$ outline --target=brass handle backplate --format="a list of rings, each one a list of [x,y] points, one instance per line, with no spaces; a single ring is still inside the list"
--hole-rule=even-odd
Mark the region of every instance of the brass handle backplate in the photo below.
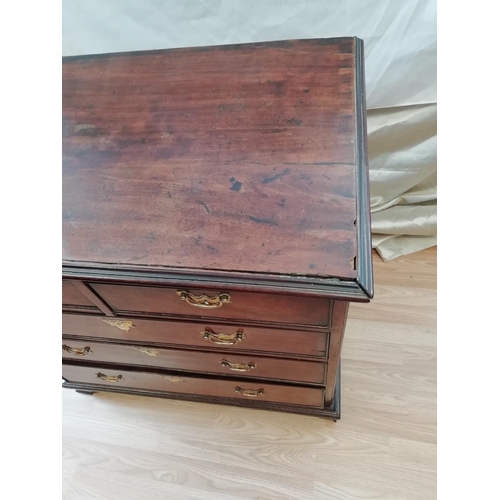
[[[244,340],[245,337],[241,328],[236,332],[229,334],[222,333],[218,333],[214,332],[210,327],[206,327],[204,332],[200,332],[205,340],[209,340],[213,343],[223,345],[233,345]]]
[[[96,372],[96,377],[102,380],[115,383],[123,379],[123,376],[121,374],[116,376],[108,376],[100,372],[98,372],[97,374]]]
[[[193,306],[198,307],[209,309],[219,308],[224,304],[231,303],[231,296],[227,293],[221,293],[217,295],[213,296],[209,296],[204,294],[200,295],[195,295],[187,291],[180,290],[176,292],[180,299],[185,301],[189,304]]]
[[[264,389],[261,388],[256,390],[252,389],[244,389],[240,387],[235,387],[235,392],[236,392],[244,396],[251,397],[257,397],[264,394]]]
[[[148,348],[142,347],[135,347],[136,350],[143,353],[153,357],[157,356],[159,354],[159,350],[155,349]]]
[[[82,348],[74,348],[67,345],[62,345],[62,350],[74,355],[79,356],[84,356],[90,353],[92,353],[91,348],[87,346]]]
[[[103,318],[102,320],[112,326],[114,326],[122,330],[128,332],[131,328],[135,328],[131,320],[113,319]]]
[[[222,366],[227,368],[233,371],[244,372],[246,372],[252,369],[256,368],[257,365],[253,362],[245,363],[232,363],[226,360],[227,359],[222,359],[220,362]]]

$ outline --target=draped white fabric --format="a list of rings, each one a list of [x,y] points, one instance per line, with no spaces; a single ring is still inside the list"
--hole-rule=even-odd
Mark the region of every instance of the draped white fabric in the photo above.
[[[436,245],[437,223],[437,104],[425,105],[373,110],[368,110],[368,143],[370,175],[373,246],[384,260],[388,260],[403,255]]]
[[[384,260],[434,245],[436,241],[436,11],[435,0],[270,0],[100,0],[72,0],[63,3],[63,55],[85,54],[288,39],[333,37],[356,35],[365,41],[370,173],[371,188],[373,244]]]

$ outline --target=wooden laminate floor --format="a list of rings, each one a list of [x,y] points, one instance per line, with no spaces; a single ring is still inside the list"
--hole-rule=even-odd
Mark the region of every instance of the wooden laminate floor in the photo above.
[[[336,423],[318,418],[220,406],[105,393],[88,396],[63,389],[63,499],[82,499],[124,500],[207,499],[221,500],[240,499],[414,499],[423,500],[436,498],[436,248],[385,263],[374,254],[376,299],[370,304],[352,304],[342,353],[342,419]]]

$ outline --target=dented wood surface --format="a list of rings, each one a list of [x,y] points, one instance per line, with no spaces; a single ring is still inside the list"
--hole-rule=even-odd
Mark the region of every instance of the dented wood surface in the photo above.
[[[356,233],[356,152],[354,66],[354,39],[338,39],[294,41],[65,58],[63,64],[63,261],[280,274],[356,278],[355,261],[358,252]]]

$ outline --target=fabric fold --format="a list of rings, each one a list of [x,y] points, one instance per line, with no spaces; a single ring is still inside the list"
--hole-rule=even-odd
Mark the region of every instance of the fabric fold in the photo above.
[[[372,244],[384,261],[436,245],[437,225],[437,104],[420,106],[413,106],[373,110],[369,110],[367,114],[372,223]]]

